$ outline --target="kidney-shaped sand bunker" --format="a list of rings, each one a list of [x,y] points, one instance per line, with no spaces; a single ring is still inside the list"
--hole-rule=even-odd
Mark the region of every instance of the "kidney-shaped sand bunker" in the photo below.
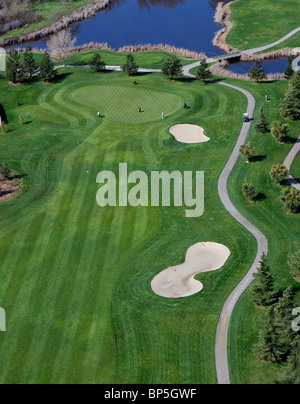
[[[196,125],[184,124],[173,125],[169,130],[170,132],[178,142],[190,144],[200,143],[207,142],[211,139],[204,134],[204,129],[199,126]]]
[[[221,244],[210,242],[201,242],[190,247],[187,251],[185,263],[180,265],[170,267],[156,275],[151,283],[151,287],[154,293],[160,296],[168,298],[178,298],[190,296],[200,292],[203,288],[203,284],[200,282],[194,279],[195,275],[202,273],[219,269],[225,264],[231,253],[227,247]]]

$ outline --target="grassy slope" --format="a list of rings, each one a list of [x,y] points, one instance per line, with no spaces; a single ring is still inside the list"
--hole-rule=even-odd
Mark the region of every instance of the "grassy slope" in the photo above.
[[[262,1],[258,0],[236,0],[230,5],[231,11],[231,20],[234,26],[230,31],[227,37],[227,42],[233,46],[242,50],[249,49],[271,43],[279,39],[291,31],[299,26],[300,5],[298,0],[266,0]],[[285,46],[298,47],[300,42],[300,34],[297,34],[284,43],[275,48],[284,48]]]
[[[58,13],[62,10],[66,11],[66,16],[70,15],[73,11],[90,4],[95,0],[77,0],[73,2],[62,2],[57,0],[49,2],[40,4],[34,7],[34,10],[37,11],[42,15],[40,20],[33,24],[9,32],[5,34],[0,36],[1,39],[5,38],[9,38],[17,36],[42,29],[53,24],[53,20],[52,18],[54,13]]]
[[[241,115],[247,105],[244,96],[225,88],[184,81],[170,82],[159,75],[139,76],[138,94],[156,90],[165,94],[159,109],[166,109],[167,119],[163,121],[145,108],[144,123],[120,123],[115,120],[114,110],[116,105],[136,106],[136,98],[130,90],[126,99],[115,96],[115,103],[104,105],[105,119],[98,121],[92,99],[79,101],[78,94],[84,86],[91,85],[132,88],[132,79],[116,72],[98,76],[94,72],[66,70],[64,77],[55,84],[47,86],[37,83],[31,86],[11,87],[1,81],[0,96],[9,120],[8,133],[0,136],[1,147],[0,160],[9,160],[12,167],[25,175],[27,189],[19,198],[1,205],[0,256],[0,306],[7,310],[8,332],[0,334],[0,383],[41,382],[196,383],[215,383],[214,352],[215,331],[220,310],[227,296],[245,273],[255,255],[255,243],[252,237],[232,219],[222,206],[217,195],[217,180],[232,150],[239,132]],[[128,162],[129,170],[140,169],[149,173],[153,170],[204,170],[206,174],[206,208],[204,216],[198,219],[186,219],[182,208],[99,208],[95,202],[97,173],[103,169],[117,171],[119,162]],[[201,293],[186,299],[174,300],[163,299],[152,293],[149,284],[154,275],[169,266],[182,262],[187,248],[198,241],[212,241],[224,243],[230,248],[232,255],[223,270],[199,276],[205,286]],[[187,122],[202,125],[212,140],[204,145],[190,146],[179,144],[167,132],[171,124]],[[167,110],[176,97],[181,99],[180,108],[169,116]],[[24,114],[27,124],[21,128],[18,122],[19,113]],[[185,112],[182,107],[185,100],[192,108]],[[16,100],[24,104],[17,108]]]
[[[67,65],[73,65],[77,66],[88,65],[91,59],[95,53],[100,54],[103,60],[107,65],[118,66],[124,64],[125,60],[126,54],[114,51],[102,50],[97,50],[93,51],[89,51],[77,53],[70,55],[67,61]],[[147,68],[152,69],[161,69],[165,61],[172,56],[169,52],[156,51],[150,52],[140,52],[135,54],[135,60],[139,67]],[[191,63],[191,60],[181,59],[182,65],[187,65]]]
[[[267,237],[269,241],[269,260],[274,272],[277,288],[282,289],[294,283],[289,274],[289,268],[287,264],[288,255],[296,250],[294,243],[300,239],[300,216],[287,213],[280,202],[281,188],[274,185],[270,179],[269,174],[272,165],[283,162],[293,144],[289,143],[279,146],[270,134],[258,135],[252,126],[249,138],[256,148],[257,154],[262,160],[248,165],[240,158],[230,178],[229,187],[232,200],[240,212],[257,226]],[[258,333],[265,315],[264,311],[254,308],[250,301],[249,293],[246,293],[239,302],[234,312],[230,332],[230,349],[231,375],[233,383],[273,383],[279,373],[279,367],[261,363],[255,357],[252,352],[252,346],[257,340]],[[264,104],[266,114],[270,122],[277,119],[283,122],[284,120],[278,113],[280,101],[287,86],[286,82],[280,82],[258,85],[246,82],[239,82],[239,86],[246,88],[254,95],[257,101],[257,105],[255,119],[259,115],[260,106]],[[248,182],[253,182],[259,191],[265,194],[266,199],[258,201],[253,204],[247,202],[241,192],[242,184]],[[297,138],[300,128],[300,124],[296,122],[289,122],[291,138]],[[298,284],[298,292],[295,306],[300,306],[300,293]],[[269,104],[264,103],[264,94],[268,94],[271,100]]]
[[[300,155],[298,154],[294,161],[294,162],[291,168],[291,173],[294,177],[294,178],[298,179],[299,182],[300,180]]]

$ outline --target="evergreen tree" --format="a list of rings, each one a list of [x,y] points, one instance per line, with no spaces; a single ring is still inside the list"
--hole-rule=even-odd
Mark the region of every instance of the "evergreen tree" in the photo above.
[[[256,131],[260,133],[267,133],[270,131],[268,122],[267,121],[264,111],[264,107],[261,107],[260,113],[260,117],[258,122],[255,126]]]
[[[278,302],[274,307],[275,318],[277,330],[280,340],[282,347],[283,352],[286,357],[290,352],[291,346],[294,336],[294,332],[291,326],[293,319],[292,313],[294,306],[293,302],[294,298],[294,291],[291,286],[284,290],[284,291]]]
[[[266,73],[262,66],[262,65],[260,61],[256,61],[254,65],[250,70],[249,74],[248,74],[251,79],[256,81],[256,83],[258,83],[262,81],[262,80],[266,78]]]
[[[101,55],[100,55],[97,53],[95,53],[90,61],[89,66],[93,69],[98,73],[104,70],[105,70],[105,62],[101,60]]]
[[[288,89],[284,98],[281,105],[281,113],[283,117],[288,119],[295,120],[300,119],[300,75],[296,71],[290,79]]]
[[[29,46],[27,46],[24,54],[23,65],[23,73],[29,77],[30,79],[34,76],[33,75],[37,73],[38,69],[38,68],[36,65],[32,51],[32,48]]]
[[[288,80],[293,76],[294,72],[292,65],[292,63],[294,59],[293,55],[292,57],[291,55],[288,59],[288,65],[286,69],[285,70],[284,74],[284,78]]]
[[[281,384],[300,384],[300,336],[297,336],[294,340],[292,346],[291,354],[289,355],[288,362],[287,366],[283,371],[281,379],[276,383]]]
[[[6,180],[10,179],[11,171],[9,168],[7,163],[5,162],[3,162],[0,166],[0,179],[2,180]]]
[[[21,82],[23,78],[23,72],[21,68],[20,56],[18,52],[15,50],[11,50],[9,53],[7,60],[6,67],[6,77],[15,84]]]
[[[300,243],[298,243],[297,246],[298,250],[291,256],[288,263],[290,267],[292,272],[291,273],[293,277],[300,281]]]
[[[289,131],[289,125],[287,124],[282,124],[282,123],[278,121],[274,121],[272,124],[271,131],[272,136],[276,138],[279,143],[283,142],[285,138],[286,138]]]
[[[179,76],[182,75],[182,66],[181,61],[178,57],[174,56],[173,57],[168,59],[164,64],[162,68],[163,75],[164,74],[170,76],[170,79],[173,80],[175,76]]]
[[[56,75],[56,72],[54,64],[51,59],[49,53],[45,52],[43,56],[43,58],[40,65],[40,77],[47,83],[52,82],[54,79]]]
[[[272,166],[270,174],[271,179],[273,179],[279,186],[283,181],[283,180],[289,176],[289,171],[285,166],[281,164],[277,164]]]
[[[197,79],[202,80],[204,84],[205,83],[214,76],[212,74],[210,71],[205,59],[203,59],[200,64],[200,66],[197,72],[197,76],[196,74]]]
[[[251,287],[251,291],[252,299],[253,303],[259,306],[268,306],[274,303],[275,299],[274,286],[274,280],[272,275],[270,266],[267,263],[267,258],[264,253],[261,258],[260,265],[258,269],[258,273],[254,275],[254,279],[255,278]]]
[[[253,350],[260,360],[268,362],[276,363],[281,362],[284,355],[284,351],[282,345],[280,341],[280,337],[277,330],[275,316],[274,307],[272,306],[268,312],[268,317],[267,321],[265,325],[261,330],[259,334],[259,342],[255,345]]]
[[[126,62],[122,67],[123,72],[129,73],[128,74],[128,76],[132,76],[138,73],[138,66],[135,62],[135,59],[133,55],[131,54],[127,54],[126,58]]]

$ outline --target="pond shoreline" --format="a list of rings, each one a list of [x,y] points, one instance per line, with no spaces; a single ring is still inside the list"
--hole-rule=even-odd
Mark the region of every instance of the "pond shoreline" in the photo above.
[[[96,3],[90,4],[86,6],[74,11],[70,16],[64,17],[56,23],[42,29],[15,37],[7,38],[0,40],[0,47],[8,47],[16,45],[20,45],[27,42],[32,42],[37,41],[49,36],[69,27],[71,25],[85,20],[90,18],[94,16],[101,11],[105,10],[110,4],[112,0],[100,0]]]

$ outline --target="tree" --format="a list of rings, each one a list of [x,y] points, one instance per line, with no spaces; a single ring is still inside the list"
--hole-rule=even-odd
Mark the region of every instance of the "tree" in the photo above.
[[[288,188],[290,189],[286,189],[282,190],[282,195],[281,200],[284,204],[285,208],[289,210],[290,212],[295,214],[299,213],[300,209],[300,191],[294,188]]]
[[[256,131],[260,133],[267,133],[270,131],[268,122],[267,121],[264,111],[264,107],[261,107],[260,113],[260,117],[258,122],[255,126]]]
[[[1,128],[3,133],[6,133],[6,129],[7,131],[6,127],[6,123],[7,122],[3,121],[1,123]]]
[[[202,60],[201,60],[199,69],[198,70],[196,76],[198,80],[202,80],[204,84],[205,83],[214,76],[212,74],[210,71],[205,59],[204,59]]]
[[[254,201],[257,197],[258,196],[258,192],[256,188],[253,184],[244,184],[242,188],[243,193],[246,198],[250,199],[250,201]]]
[[[251,289],[252,300],[254,304],[265,307],[270,305],[274,303],[275,299],[274,288],[274,280],[272,275],[270,266],[267,263],[267,258],[264,253],[261,258],[260,265],[257,272],[254,276],[254,280]]]
[[[276,383],[281,384],[300,384],[300,336],[296,336],[292,344],[292,347],[291,352],[288,358],[287,366],[283,371],[281,379]]]
[[[5,162],[3,162],[0,166],[0,179],[3,180],[7,180],[9,179],[11,174],[11,170],[9,168],[7,163]]]
[[[164,74],[170,76],[170,79],[173,80],[175,76],[179,76],[182,75],[183,71],[183,67],[182,66],[181,61],[178,57],[174,56],[171,58],[167,59],[162,68],[163,75]]]
[[[261,330],[259,334],[259,342],[255,345],[253,350],[255,354],[259,357],[259,359],[267,362],[276,363],[281,362],[284,355],[283,347],[280,341],[280,337],[277,330],[275,316],[274,307],[272,306],[268,312],[268,318],[265,326]]]
[[[251,142],[250,142],[246,145],[242,145],[239,150],[239,151],[243,158],[247,159],[247,162],[249,162],[252,157],[253,157],[255,152],[255,148],[253,146]]]
[[[292,255],[289,260],[288,263],[290,267],[292,272],[291,273],[294,278],[300,281],[300,243],[298,243],[297,246],[298,249],[295,254]]]
[[[105,62],[101,60],[101,55],[100,55],[97,53],[95,53],[89,63],[90,67],[96,71],[97,73],[102,71],[105,70]]]
[[[300,119],[300,77],[298,73],[299,72],[295,72],[289,81],[289,85],[285,97],[282,101],[281,106],[281,113],[283,117],[288,119],[295,120]]]
[[[127,54],[126,57],[126,62],[123,66],[122,64],[122,71],[128,73],[128,76],[132,76],[136,74],[137,74],[138,70],[139,69],[137,64],[136,64],[134,56],[131,54]]]
[[[285,70],[284,74],[284,78],[288,80],[293,76],[294,72],[292,65],[293,59],[294,61],[294,56],[290,56],[288,59],[288,65],[286,69]]]
[[[54,79],[56,75],[56,72],[54,64],[51,59],[49,53],[45,52],[43,56],[43,58],[40,65],[40,77],[47,83],[52,82]]]
[[[278,165],[273,165],[271,170],[270,175],[271,179],[274,180],[279,186],[283,181],[283,180],[289,176],[289,171],[285,166],[281,164],[276,164]]]
[[[256,61],[253,67],[250,69],[249,74],[248,74],[251,79],[256,81],[256,83],[258,83],[267,77],[266,74],[265,70],[264,70],[260,61]]]
[[[279,338],[280,343],[282,347],[282,351],[285,359],[286,359],[291,349],[291,345],[295,334],[291,326],[293,319],[292,313],[294,306],[294,298],[295,294],[292,285],[283,291],[282,297],[280,297],[278,303],[276,303],[274,307],[275,321],[277,331]]]
[[[29,46],[27,46],[24,54],[23,65],[23,70],[24,74],[28,76],[30,79],[34,76],[33,75],[37,73],[38,69],[38,68],[36,65],[32,51],[32,48]]]
[[[285,138],[286,138],[289,131],[289,125],[287,124],[283,124],[279,121],[274,121],[273,123],[272,121],[271,132],[272,136],[276,138],[279,143],[283,142]]]
[[[23,72],[21,68],[20,56],[18,52],[15,50],[11,50],[9,53],[6,64],[6,77],[14,83],[14,84],[22,81],[23,77]]]
[[[63,65],[66,69],[66,60],[68,56],[71,52],[74,45],[76,41],[76,37],[72,39],[72,34],[70,29],[65,29],[67,30],[63,30],[56,34],[50,37],[50,39],[47,43],[47,45],[53,57],[59,59],[63,62]]]

